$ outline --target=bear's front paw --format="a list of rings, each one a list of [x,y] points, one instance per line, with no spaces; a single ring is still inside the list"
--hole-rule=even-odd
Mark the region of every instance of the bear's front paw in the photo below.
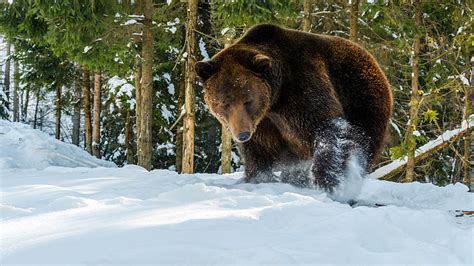
[[[322,171],[318,169],[314,165],[312,171],[314,180],[314,184],[316,187],[326,191],[332,193],[336,187],[340,184],[340,179],[337,174],[333,174],[326,172]]]

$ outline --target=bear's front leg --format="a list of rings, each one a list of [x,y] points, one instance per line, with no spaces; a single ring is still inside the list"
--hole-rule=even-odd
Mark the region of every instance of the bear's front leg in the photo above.
[[[329,192],[333,192],[336,187],[344,180],[349,160],[353,158],[357,160],[364,172],[366,171],[365,147],[364,143],[367,142],[361,133],[359,132],[345,120],[341,118],[336,118],[322,124],[316,135],[315,144],[315,148],[311,170],[314,180],[316,186]]]
[[[266,151],[266,149],[257,143],[250,141],[246,142],[239,145],[239,153],[243,156],[245,165],[245,182],[252,183],[261,183],[278,182],[277,177],[273,174],[272,170],[274,163],[275,159],[273,155]]]

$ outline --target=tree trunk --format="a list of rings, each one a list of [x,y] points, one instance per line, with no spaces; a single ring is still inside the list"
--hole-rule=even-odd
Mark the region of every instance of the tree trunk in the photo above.
[[[56,99],[56,114],[55,131],[55,135],[56,139],[60,140],[61,130],[61,111],[62,107],[61,94],[61,86],[57,85],[55,85]]]
[[[412,71],[412,81],[411,85],[412,89],[412,93],[410,103],[410,117],[407,128],[406,132],[405,139],[407,150],[407,167],[406,171],[405,182],[413,182],[415,179],[415,162],[416,140],[413,134],[416,129],[418,122],[419,94],[418,96],[419,76],[419,72],[418,65],[420,49],[420,34],[418,31],[422,25],[421,20],[421,0],[414,0],[415,16],[415,30],[413,50]]]
[[[132,141],[133,137],[133,125],[132,112],[129,108],[127,111],[125,127],[125,145],[127,150],[126,161],[127,159],[127,164],[134,164],[134,160],[133,156],[134,156]]]
[[[140,133],[138,141],[138,164],[148,170],[151,170],[152,164],[152,135],[153,113],[152,114],[153,106],[153,57],[153,34],[152,30],[153,24],[153,0],[143,0],[144,22],[142,48],[142,56],[143,60],[142,65],[141,90],[140,100],[141,104],[140,111],[141,118],[140,119]]]
[[[232,144],[232,140],[230,132],[223,126],[221,124],[221,172],[222,174],[226,174],[231,173],[231,158]],[[224,42],[224,47],[226,48],[230,46],[231,42],[230,38],[226,38]],[[306,1],[311,2],[307,0],[306,0]]]
[[[39,124],[41,132],[43,130],[44,120],[44,112],[42,108],[40,108],[39,113],[40,111],[40,115]]]
[[[73,125],[72,130],[72,144],[79,146],[80,138],[80,132],[81,110],[81,100],[82,96],[80,83],[80,79],[76,78],[76,80],[74,84],[74,99],[75,97],[74,110],[72,120]]]
[[[311,30],[311,20],[312,4],[312,0],[304,0],[303,4],[304,14],[303,24],[303,28],[302,30],[306,32],[310,32]]]
[[[19,76],[19,63],[16,61],[14,61],[14,82],[13,101],[13,122],[19,122]]]
[[[11,46],[10,42],[7,42],[6,45],[6,57],[5,68],[4,85],[4,89],[6,96],[6,101],[5,105],[8,110],[9,110],[10,106],[10,88],[11,90],[10,83],[10,76],[11,78],[10,68],[11,58],[10,60],[11,50]]]
[[[360,0],[353,0],[351,1],[350,16],[350,40],[354,42],[357,42],[358,26],[358,12],[359,8]]]
[[[186,51],[187,55],[185,79],[185,113],[183,123],[183,150],[182,173],[194,173],[194,143],[195,109],[195,93],[194,89],[196,77],[195,66],[195,53],[196,41],[195,30],[197,22],[197,7],[198,5],[197,0],[188,0],[186,31]]]
[[[464,137],[464,153],[463,164],[464,176],[463,183],[470,188],[470,191],[474,191],[474,182],[472,179],[473,177],[471,171],[471,149],[472,141],[471,136],[472,130],[468,130]],[[466,119],[470,117],[472,108],[472,94],[474,91],[474,65],[472,61],[473,60],[469,60],[470,64],[469,65],[468,72],[470,72],[470,85],[466,86],[464,108],[463,118]],[[469,59],[473,57],[472,47],[467,57]]]
[[[137,143],[136,141],[137,148],[136,146],[137,153],[139,149],[139,141],[141,138],[141,122],[142,114],[141,109],[142,105],[141,94],[142,63],[141,57],[138,52],[135,59],[135,72],[134,76],[135,90],[135,98],[136,102],[135,109],[135,119],[136,137]],[[143,5],[142,0],[136,0],[135,3],[135,15],[143,15]],[[137,48],[137,52],[142,40],[139,35],[134,35],[134,43]]]
[[[176,152],[175,150],[176,158],[176,171],[179,173],[183,172],[182,171],[183,149],[183,128],[182,115],[184,106],[185,92],[185,79],[181,77],[178,94],[178,103],[177,105],[179,109],[178,110],[178,118],[176,118],[181,120],[177,122],[176,131]],[[183,64],[182,71],[182,75],[180,76],[184,77],[186,72],[186,68]]]
[[[27,116],[29,101],[30,95],[30,91],[31,90],[27,89],[25,94],[25,98],[23,106],[22,115],[22,121],[26,123],[27,121]]]
[[[86,151],[92,154],[92,131],[91,110],[90,87],[90,72],[84,68],[83,71],[83,107],[84,111],[85,137],[85,147]]]
[[[100,123],[101,101],[101,74],[99,70],[94,73],[94,97],[93,112],[92,145],[93,155],[100,159],[101,158],[100,145]]]
[[[40,98],[40,89],[37,89],[36,96],[36,101],[34,115],[33,128],[36,129],[37,127],[37,119],[39,106]]]

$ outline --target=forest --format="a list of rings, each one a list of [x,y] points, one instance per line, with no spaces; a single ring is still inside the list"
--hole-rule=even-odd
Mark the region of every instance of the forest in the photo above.
[[[230,45],[250,27],[259,23],[271,23],[307,32],[343,37],[358,43],[373,54],[388,77],[394,96],[394,108],[385,148],[376,178],[400,182],[418,181],[443,185],[461,182],[469,187],[473,183],[471,167],[474,144],[472,133],[474,78],[474,3],[468,0],[435,1],[431,0],[293,0],[259,0],[251,1],[229,0],[168,0],[164,1],[150,0],[2,0],[0,7],[0,118],[29,125],[45,132],[64,142],[77,145],[96,157],[111,161],[118,165],[136,164],[146,169],[167,169],[181,173],[229,173],[241,170],[242,162],[229,134],[210,113],[203,100],[202,84],[196,75],[194,66],[197,61],[210,58],[220,50]]]

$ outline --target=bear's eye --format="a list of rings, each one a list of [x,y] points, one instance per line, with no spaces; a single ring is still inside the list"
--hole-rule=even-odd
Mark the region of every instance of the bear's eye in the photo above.
[[[252,105],[252,102],[250,101],[246,101],[244,104],[244,106],[247,112],[251,112],[250,111]]]

